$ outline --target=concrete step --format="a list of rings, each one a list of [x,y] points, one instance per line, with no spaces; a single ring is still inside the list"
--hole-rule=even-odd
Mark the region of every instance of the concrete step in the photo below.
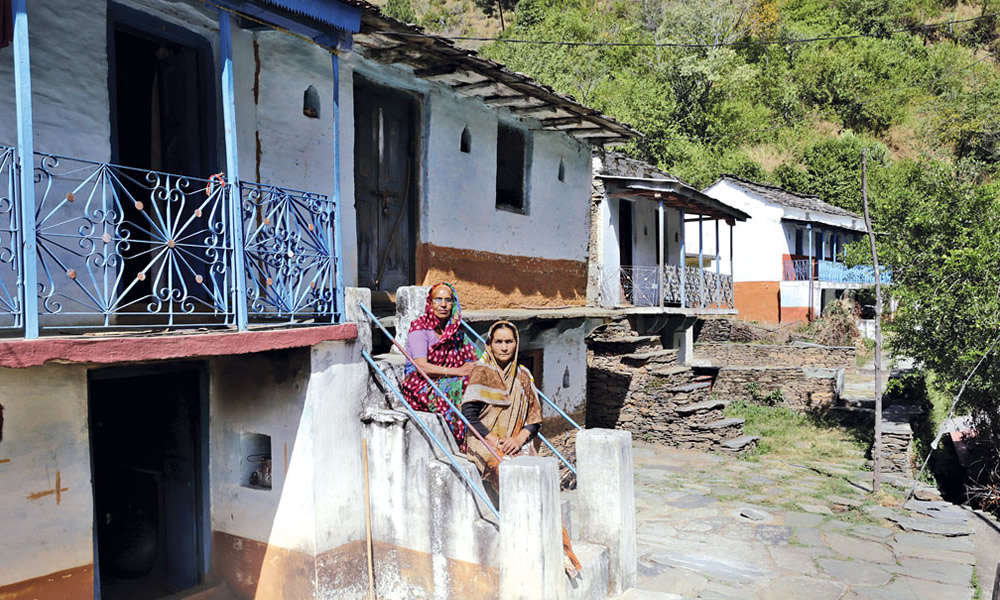
[[[752,448],[760,438],[757,436],[744,435],[739,437],[728,440],[720,444],[722,450],[731,453],[738,453]]]
[[[745,420],[741,418],[727,418],[704,424],[695,424],[691,426],[695,429],[704,430],[715,430],[733,427],[738,427],[742,428],[745,422]]]
[[[676,412],[681,415],[686,415],[708,410],[722,409],[727,406],[727,402],[719,399],[713,399],[709,400],[687,405],[681,405],[676,408]]]
[[[567,578],[567,600],[604,600],[608,597],[609,577],[609,555],[607,549],[603,546],[582,542],[573,542],[573,549],[582,566],[580,573],[572,579]]]

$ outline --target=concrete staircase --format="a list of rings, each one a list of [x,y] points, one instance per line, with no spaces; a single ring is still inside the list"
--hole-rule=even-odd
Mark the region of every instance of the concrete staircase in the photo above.
[[[410,418],[396,398],[373,371],[363,410],[364,435],[368,443],[373,536],[375,540],[375,578],[378,597],[388,599],[497,598],[499,591],[499,525],[491,511],[456,473],[445,455]],[[566,600],[603,600],[609,597],[609,552],[606,547],[573,539],[573,547],[583,567],[577,578],[566,578]],[[433,413],[417,413],[474,484],[482,490],[482,483],[476,467],[461,454],[441,415]],[[402,374],[403,359],[395,355],[381,355],[376,361],[398,389]],[[621,598],[670,600],[674,595],[650,595],[645,591],[639,595],[626,595]],[[563,522],[573,538],[572,520],[568,502],[563,503]]]
[[[712,395],[713,371],[703,371],[677,363],[677,351],[663,348],[659,336],[639,336],[616,327],[592,336],[588,341],[588,387],[587,426],[630,430],[636,439],[682,448],[709,450],[737,454],[753,448],[757,438],[743,434],[743,419],[726,418],[724,412],[728,403]]]

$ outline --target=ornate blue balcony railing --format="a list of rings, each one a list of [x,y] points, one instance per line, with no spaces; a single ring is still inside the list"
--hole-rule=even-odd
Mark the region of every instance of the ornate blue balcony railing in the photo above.
[[[849,267],[842,263],[826,260],[790,259],[785,259],[784,264],[784,280],[789,281],[807,281],[811,279],[823,282],[857,284],[875,284],[874,268],[870,266],[860,265]],[[880,270],[881,283],[887,285],[892,283],[892,270],[883,266]]]
[[[336,322],[342,310],[335,283],[338,260],[334,238],[335,203],[324,195],[246,183],[231,185],[218,176],[203,179],[39,153],[33,158],[36,264],[26,266],[20,250],[22,243],[21,210],[28,205],[20,195],[14,150],[0,145],[0,328],[20,330],[27,320],[36,319],[42,330],[73,330],[102,328],[234,326],[239,323],[237,291],[244,283],[247,296],[247,322],[297,324]],[[37,275],[38,314],[24,314],[24,272],[31,267]],[[237,273],[236,252],[243,254],[244,273]],[[242,237],[232,235],[237,226]]]
[[[16,153],[14,148],[0,145],[0,329],[18,329],[22,327],[22,308],[20,298],[21,281],[20,276],[20,250],[19,223],[20,217],[15,162]]]

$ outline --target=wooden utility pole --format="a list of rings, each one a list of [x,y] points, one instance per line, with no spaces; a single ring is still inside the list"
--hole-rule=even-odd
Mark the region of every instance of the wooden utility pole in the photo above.
[[[863,149],[862,164],[862,191],[865,223],[870,243],[873,261],[876,299],[875,314],[875,355],[874,366],[875,388],[875,423],[873,457],[873,492],[879,492],[881,487],[882,443],[882,394],[881,385],[882,343],[881,326],[882,304],[880,274],[875,237],[870,217],[867,188],[867,149]]]

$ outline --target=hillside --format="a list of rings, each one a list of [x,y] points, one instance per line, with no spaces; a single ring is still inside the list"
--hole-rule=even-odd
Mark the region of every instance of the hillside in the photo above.
[[[500,37],[504,39],[643,44],[693,44],[699,47],[567,46],[496,42],[481,46],[481,52],[639,128],[646,135],[626,150],[700,186],[726,171],[808,192],[822,193],[828,201],[859,210],[857,176],[861,149],[867,147],[877,163],[888,165],[899,159],[972,160],[982,164],[985,175],[994,173],[998,160],[1000,73],[997,64],[997,18],[979,18],[1000,10],[1000,0],[984,0],[972,4],[935,0],[538,0],[522,0],[504,14],[507,27],[501,33],[495,0],[382,0],[383,7],[433,31],[453,36]],[[901,33],[900,29],[955,20],[964,22]],[[800,43],[795,40],[829,36],[844,38]],[[493,7],[488,17],[482,7]]]

